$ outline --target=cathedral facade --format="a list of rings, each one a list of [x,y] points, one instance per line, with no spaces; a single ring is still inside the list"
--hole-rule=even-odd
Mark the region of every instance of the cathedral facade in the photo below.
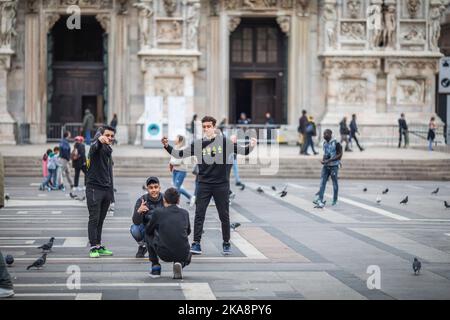
[[[182,117],[187,125],[194,114],[214,116],[232,125],[243,111],[257,124],[263,124],[268,111],[281,129],[287,142],[295,141],[298,122],[302,110],[307,110],[322,127],[336,128],[343,116],[358,115],[359,124],[367,138],[375,141],[393,130],[400,113],[405,113],[409,122],[426,127],[431,116],[436,115],[437,75],[443,55],[440,47],[442,32],[450,21],[448,0],[31,0],[0,0],[0,144],[18,143],[18,133],[25,128],[30,143],[44,143],[63,128],[80,125],[85,109],[90,109],[99,123],[108,123],[116,113],[118,120],[118,140],[122,143],[139,143],[147,98],[159,97],[162,105],[162,121],[166,126]]]

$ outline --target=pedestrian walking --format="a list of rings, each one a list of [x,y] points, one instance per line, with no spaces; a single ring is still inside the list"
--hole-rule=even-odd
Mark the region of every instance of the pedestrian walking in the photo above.
[[[69,141],[71,134],[69,131],[65,131],[63,135],[63,139],[61,141],[59,146],[60,148],[60,164],[61,172],[63,180],[65,179],[70,187],[72,191],[74,186],[70,173],[70,165],[71,149]]]
[[[272,130],[275,123],[275,120],[274,120],[269,112],[266,112],[265,117],[266,136],[267,142],[269,145],[272,143]]]
[[[433,143],[435,139],[436,135],[437,125],[435,119],[435,117],[431,117],[428,128],[428,132],[427,139],[429,143],[428,147],[429,151],[433,151]]]
[[[57,172],[59,164],[59,147],[55,146],[52,152],[48,155],[47,166],[48,174],[46,178],[44,180],[41,185],[40,190],[45,190],[45,189],[49,191],[54,190],[58,190],[60,187]]]
[[[357,137],[357,134],[359,134],[359,130],[356,121],[356,114],[352,114],[352,119],[350,123],[350,137],[349,141],[351,142],[354,140],[356,143],[358,147],[361,152],[365,149],[361,146]]]
[[[86,197],[89,214],[88,231],[89,242],[91,247],[89,254],[91,258],[97,258],[101,256],[105,256],[112,255],[112,252],[102,245],[102,230],[104,221],[108,210],[110,206],[114,201],[113,168],[112,151],[112,145],[115,135],[115,129],[109,126],[106,126],[99,129],[90,148],[88,157],[86,191]]]
[[[47,149],[46,154],[45,152],[42,158],[42,168],[43,182],[45,181],[49,174],[48,169],[48,163],[49,155],[53,153],[52,149]],[[43,185],[43,183],[42,182],[38,190],[44,190]]]
[[[173,156],[171,156],[169,163],[170,170],[172,174],[173,186],[184,196],[189,200],[192,207],[194,203],[191,202],[192,197],[190,193],[184,189],[183,184],[185,178],[187,174],[187,166],[186,159],[181,158],[176,158]],[[177,135],[175,142],[174,150],[180,150],[184,148],[186,144],[185,137],[181,135]]]
[[[78,191],[85,190],[86,182],[86,171],[87,173],[86,164],[86,154],[84,142],[84,137],[80,136],[75,137],[75,143],[71,155],[72,165],[74,169],[75,173],[74,180],[74,188]],[[84,176],[85,176],[84,181],[84,188],[79,187],[79,182],[80,172],[83,172]]]
[[[14,289],[12,279],[7,269],[7,267],[2,253],[0,250],[0,298],[9,298],[13,296],[14,296]]]
[[[137,199],[132,216],[132,221],[133,223],[130,228],[130,233],[138,245],[138,250],[136,254],[136,258],[144,258],[147,251],[147,247],[145,239],[145,228],[150,220],[155,209],[160,208],[164,206],[163,199],[163,195],[161,192],[160,180],[156,177],[152,176],[146,180],[146,185],[147,193]]]
[[[299,145],[300,149],[299,153],[302,154],[304,154],[304,148],[306,141],[305,133],[307,122],[308,124],[307,112],[306,110],[302,110],[302,115],[299,119],[299,125],[297,131],[298,131],[299,139]]]
[[[319,194],[318,194],[313,202],[315,204],[322,209],[325,205],[323,200],[327,182],[330,176],[333,184],[333,199],[332,206],[336,205],[338,200],[338,173],[341,162],[342,154],[342,145],[332,138],[332,131],[329,129],[325,129],[323,136],[325,140],[323,146],[324,154],[323,159],[321,162],[323,166],[322,168]]]
[[[150,272],[150,277],[157,278],[161,276],[161,266],[159,262],[159,258],[164,261],[173,263],[173,279],[182,279],[182,269],[191,263],[191,258],[190,247],[188,237],[191,231],[189,216],[188,211],[179,207],[180,197],[180,193],[174,188],[169,188],[164,193],[164,207],[156,209],[153,214],[152,218],[146,228],[147,243],[149,254],[149,258],[152,264]]]
[[[409,137],[408,126],[405,117],[404,113],[401,113],[401,115],[399,119],[398,118],[399,134],[399,139],[398,148],[401,148],[402,140],[402,136],[404,139],[404,147],[406,148],[409,144]]]
[[[85,114],[83,120],[83,130],[85,138],[86,144],[89,145],[91,144],[91,135],[94,128],[94,123],[95,121],[94,116],[90,111],[90,109],[85,109]]]
[[[232,164],[229,160],[231,154],[243,154],[248,155],[252,150],[256,144],[256,139],[252,138],[249,144],[242,146],[238,144],[235,136],[229,138],[217,133],[216,126],[216,119],[206,115],[202,120],[204,138],[193,142],[187,149],[177,150],[170,146],[166,137],[161,140],[164,147],[167,152],[177,158],[196,157],[199,169],[198,178],[198,185],[196,197],[196,208],[194,230],[194,240],[191,247],[191,252],[197,254],[202,254],[200,243],[205,219],[206,210],[211,199],[214,198],[221,222],[223,243],[223,254],[227,255],[231,253],[229,212],[230,176]]]
[[[352,151],[349,146],[349,137],[350,131],[347,124],[347,117],[344,117],[339,124],[339,128],[341,138],[340,143],[345,142],[345,151]]]
[[[307,152],[310,146],[315,156],[319,153],[315,151],[313,137],[317,136],[317,130],[316,125],[312,116],[308,116],[308,121],[306,125],[305,132],[304,136],[306,137],[306,142],[304,143],[304,147],[303,154],[308,156],[311,155]]]

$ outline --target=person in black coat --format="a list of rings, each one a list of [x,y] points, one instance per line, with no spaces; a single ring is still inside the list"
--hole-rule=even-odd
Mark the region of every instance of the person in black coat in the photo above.
[[[345,151],[352,151],[349,147],[349,137],[350,131],[347,124],[347,117],[344,117],[340,123],[339,124],[341,139],[340,143],[345,142]]]
[[[75,171],[74,184],[74,188],[80,189],[79,188],[79,179],[81,170],[86,176],[86,154],[84,142],[84,138],[82,136],[78,136],[76,137],[75,138],[75,142],[72,153],[71,154],[72,165]],[[84,184],[86,185],[86,178]]]
[[[402,141],[402,137],[404,137],[404,145],[405,149],[407,147],[409,143],[408,134],[408,126],[405,117],[404,113],[402,113],[400,118],[398,119],[399,131],[399,139],[398,148],[402,147],[401,146]]]

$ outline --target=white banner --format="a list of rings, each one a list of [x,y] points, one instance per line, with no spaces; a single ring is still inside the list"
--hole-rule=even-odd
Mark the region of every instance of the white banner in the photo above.
[[[440,61],[439,82],[439,93],[442,94],[450,94],[450,57],[442,57]]]
[[[177,135],[183,135],[186,139],[186,98],[181,96],[173,96],[168,98],[168,138],[170,141],[174,141]]]
[[[144,141],[144,145],[149,142],[153,142],[161,140],[163,136],[163,97],[159,96],[145,96],[145,112],[144,135],[143,139]]]

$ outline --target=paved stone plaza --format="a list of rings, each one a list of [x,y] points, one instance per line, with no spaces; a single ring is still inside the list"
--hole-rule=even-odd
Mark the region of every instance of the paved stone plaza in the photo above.
[[[104,227],[104,242],[114,253],[114,257],[88,259],[87,224],[88,213],[84,202],[70,199],[69,195],[60,191],[38,192],[39,178],[6,178],[6,191],[11,198],[0,212],[0,248],[4,255],[12,254],[16,261],[9,270],[14,280],[16,295],[14,299],[131,299],[416,299],[450,299],[450,209],[444,209],[443,200],[450,200],[450,184],[442,182],[386,181],[341,181],[341,199],[337,206],[315,209],[311,201],[318,187],[319,180],[247,180],[244,192],[235,188],[236,198],[231,207],[231,221],[243,224],[232,235],[233,256],[225,257],[221,255],[221,233],[216,209],[211,205],[208,210],[203,241],[203,255],[194,257],[191,265],[184,270],[184,280],[172,280],[172,265],[164,263],[161,279],[151,279],[148,275],[149,263],[144,259],[134,259],[137,246],[129,234],[132,208],[137,197],[142,194],[142,181],[135,178],[116,178],[116,203],[114,212],[110,212]],[[54,248],[42,270],[25,270],[40,254],[38,247],[52,236],[56,237]],[[70,290],[67,286],[68,266],[78,266],[81,271],[81,289]],[[382,288],[370,290],[367,285],[368,266],[379,266]],[[422,261],[423,269],[419,276],[414,276],[411,266],[414,256]],[[288,195],[280,199],[271,188],[272,184],[279,190],[287,185]],[[390,193],[381,196],[381,205],[376,205],[376,199],[386,187]],[[194,213],[183,198],[182,206],[190,211],[192,224]],[[407,195],[410,201],[404,207],[398,203]],[[169,179],[162,179],[163,190],[171,185]],[[193,181],[189,180],[184,184],[189,191],[193,189]],[[258,185],[265,189],[263,195],[255,191]],[[440,190],[437,195],[430,195],[438,186]],[[332,192],[329,185],[328,195]]]

